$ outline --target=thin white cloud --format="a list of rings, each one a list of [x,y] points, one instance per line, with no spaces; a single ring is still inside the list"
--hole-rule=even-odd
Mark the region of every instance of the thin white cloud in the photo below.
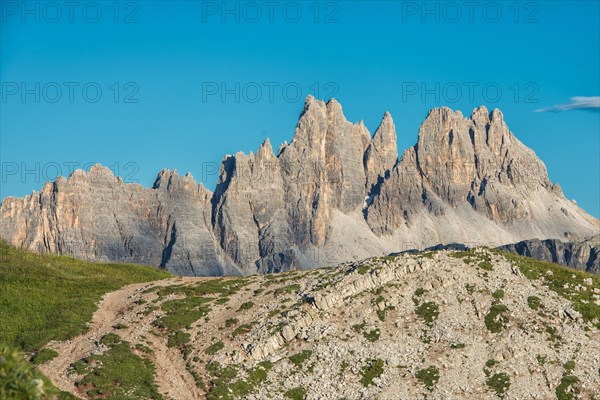
[[[556,112],[572,110],[600,111],[600,96],[589,97],[579,96],[569,98],[571,102],[534,110],[534,112]]]

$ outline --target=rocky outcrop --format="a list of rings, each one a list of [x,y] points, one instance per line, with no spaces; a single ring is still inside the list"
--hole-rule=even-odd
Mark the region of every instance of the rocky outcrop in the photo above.
[[[214,246],[215,241],[211,226],[210,214],[212,194],[201,185],[197,185],[191,175],[179,176],[176,171],[163,170],[159,174],[152,189],[135,184],[125,184],[107,168],[97,165],[86,172],[77,170],[67,179],[60,177],[54,182],[45,184],[40,193],[34,193],[21,199],[7,198],[2,204],[0,226],[2,237],[19,246],[40,252],[52,252],[92,260],[139,263],[160,266],[177,273],[187,275],[217,275],[242,273],[222,248]]]
[[[106,168],[95,165],[89,172],[75,171],[68,179],[60,178],[25,198],[5,198],[0,208],[0,236],[11,244],[40,252],[54,252],[94,260],[124,261],[158,265],[178,274],[195,275],[249,274],[308,268],[416,248],[421,249],[440,244],[458,243],[493,247],[535,238],[579,241],[598,233],[599,222],[564,197],[558,185],[550,183],[544,164],[509,131],[501,111],[476,108],[469,119],[445,107],[431,110],[419,130],[418,142],[398,159],[395,128],[391,115],[386,113],[372,138],[363,123],[348,123],[340,104],[335,99],[325,103],[308,96],[290,144],[284,143],[275,154],[268,138],[255,153],[225,156],[214,193],[197,184],[191,175],[179,176],[176,171],[161,170],[152,189],[124,183]]]
[[[58,355],[40,367],[56,386],[81,398],[95,398],[86,383],[92,375],[105,372],[98,356],[111,357],[109,341],[100,339],[111,335],[155,367],[154,382],[130,374],[115,386],[102,388],[105,399],[121,396],[123,387],[146,389],[150,385],[166,399],[239,398],[256,400],[297,398],[326,399],[596,399],[600,385],[600,276],[570,271],[553,263],[531,264],[529,259],[483,248],[464,251],[431,251],[373,258],[315,270],[214,279],[176,278],[132,285],[107,295],[99,305],[88,332],[66,341],[52,341],[45,347]],[[74,372],[74,365],[84,365]]]
[[[386,111],[379,127],[376,131],[364,154],[364,161],[367,178],[366,187],[369,193],[377,191],[377,187],[384,179],[389,178],[390,173],[397,161],[398,157],[396,129],[391,115]]]
[[[596,236],[587,240],[580,242],[564,242],[554,239],[541,240],[537,239],[522,241],[518,243],[502,246],[501,245],[500,249],[521,255],[535,258],[540,260],[554,262],[591,273],[600,274],[600,236]]]
[[[413,231],[412,227],[417,224],[430,229],[425,235],[436,235],[437,243],[460,242],[480,242],[484,236],[490,244],[513,242],[518,238],[567,238],[581,234],[581,227],[586,226],[589,235],[598,230],[597,221],[582,213],[580,209],[565,199],[559,187],[550,182],[544,165],[533,152],[516,139],[508,129],[499,110],[494,110],[491,114],[483,107],[475,109],[470,118],[464,118],[462,113],[445,108],[433,109],[421,126],[417,145],[406,151],[390,175],[381,185],[380,194],[374,198],[367,212],[367,221],[372,230],[385,235],[404,230]],[[441,229],[437,221],[455,219],[461,219],[463,223],[451,223]],[[464,224],[464,218],[482,218],[493,223],[479,221],[475,224]],[[416,237],[417,244],[426,241],[426,237]]]

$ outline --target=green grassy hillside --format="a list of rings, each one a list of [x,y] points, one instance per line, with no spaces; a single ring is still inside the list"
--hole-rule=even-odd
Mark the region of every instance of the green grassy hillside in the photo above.
[[[80,334],[85,328],[86,322],[90,321],[96,308],[96,304],[105,293],[111,292],[129,284],[156,280],[171,277],[169,273],[152,267],[130,264],[104,264],[82,261],[74,258],[47,254],[42,255],[22,251],[0,240],[0,320],[5,322],[0,325],[0,342],[16,347],[26,352],[32,352],[39,349],[50,340],[64,340]]]
[[[6,322],[0,325],[0,342],[17,347],[26,352],[31,352],[39,349],[50,340],[64,340],[79,334],[85,329],[85,323],[90,320],[102,295],[129,284],[156,280],[171,277],[169,273],[152,267],[129,264],[105,263],[94,263],[57,255],[43,255],[25,252],[0,241],[0,320]]]
[[[86,330],[86,323],[91,320],[97,304],[104,294],[130,284],[157,280],[173,276],[165,271],[152,267],[130,264],[104,263],[94,263],[57,255],[41,255],[23,251],[0,240],[0,398],[22,399],[43,398],[32,394],[37,392],[49,394],[57,392],[37,370],[17,355],[22,352],[34,355],[33,363],[41,363],[54,356],[50,350],[38,351],[51,340],[65,340],[78,335]],[[63,394],[60,398],[69,398]]]

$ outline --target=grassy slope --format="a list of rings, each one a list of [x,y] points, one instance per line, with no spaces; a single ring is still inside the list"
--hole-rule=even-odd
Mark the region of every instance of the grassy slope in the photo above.
[[[20,352],[37,352],[50,340],[65,340],[80,334],[86,330],[86,323],[91,320],[97,303],[104,294],[129,284],[156,280],[171,277],[169,273],[152,267],[129,264],[104,264],[87,262],[68,257],[52,255],[41,255],[22,251],[0,240],[0,398],[15,399],[41,399],[58,395],[58,399],[74,399],[70,394],[58,392],[37,369],[24,361]]]
[[[580,313],[584,321],[595,321],[596,328],[600,330],[600,305],[595,303],[594,292],[594,288],[600,288],[600,276],[583,271],[569,268],[559,264],[541,261],[529,257],[519,256],[511,253],[498,251],[508,260],[519,267],[522,274],[532,280],[541,280],[542,284],[555,292],[572,303],[573,309]],[[585,283],[586,279],[591,280],[591,286]]]
[[[0,322],[0,342],[19,348],[27,353],[38,350],[50,340],[64,340],[77,335],[86,329],[85,325],[91,318],[102,295],[129,284],[166,278],[172,276],[166,272],[152,267],[127,264],[107,264],[93,263],[63,256],[34,254],[22,251],[0,241]]]

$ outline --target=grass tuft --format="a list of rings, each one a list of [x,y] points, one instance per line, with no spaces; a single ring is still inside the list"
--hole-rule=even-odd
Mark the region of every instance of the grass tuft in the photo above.
[[[434,321],[438,318],[439,314],[439,307],[436,302],[431,301],[423,303],[415,310],[416,314],[420,316],[424,320],[427,325],[432,325]]]
[[[487,386],[494,390],[497,396],[503,399],[510,386],[510,378],[506,373],[502,372],[503,373],[497,373],[488,378],[486,381]]]
[[[55,358],[59,354],[55,351],[50,349],[44,348],[39,351],[33,356],[31,360],[34,365],[40,365],[50,361]]]
[[[210,346],[205,349],[205,353],[209,355],[213,355],[224,348],[224,343],[221,341],[220,341],[210,345]]]
[[[484,318],[485,325],[488,330],[493,333],[497,333],[501,331],[505,326],[509,319],[507,313],[508,309],[506,305],[500,304],[493,304],[490,308],[489,312]]]
[[[120,340],[117,335],[107,335],[100,341],[110,348],[101,355],[92,355],[84,358],[71,366],[79,374],[84,376],[77,382],[76,386],[92,399],[108,398],[129,399],[147,399],[158,400],[163,399],[154,382],[155,368],[150,361],[133,353],[128,342]]]
[[[536,310],[542,306],[541,300],[539,297],[535,296],[529,296],[527,299],[528,306],[533,310]]]
[[[439,370],[436,366],[431,366],[427,368],[419,370],[415,375],[417,379],[421,381],[426,388],[431,392],[439,380],[440,377]]]
[[[373,359],[368,362],[368,364],[363,367],[362,371],[362,375],[361,382],[365,388],[373,384],[373,379],[377,378],[383,374],[384,370],[384,361],[380,359]]]
[[[293,355],[288,358],[297,369],[301,369],[305,361],[309,359],[312,356],[313,352],[309,350],[304,350],[301,352]]]
[[[284,393],[284,397],[285,397],[292,400],[304,400],[306,397],[306,390],[302,387],[295,387],[295,388],[288,390]]]

